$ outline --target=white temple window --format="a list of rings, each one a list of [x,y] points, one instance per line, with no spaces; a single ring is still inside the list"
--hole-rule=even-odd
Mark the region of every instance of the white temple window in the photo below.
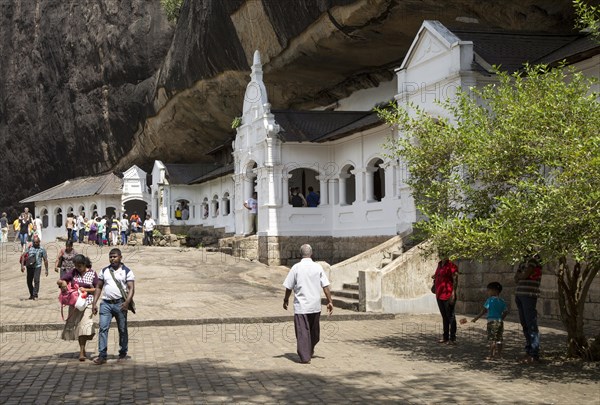
[[[116,215],[116,208],[114,207],[107,207],[105,212],[107,217],[108,218],[115,217]]]
[[[98,217],[97,205],[95,204],[93,204],[90,208],[91,213],[90,211],[91,216],[90,218],[94,219]]]
[[[345,165],[342,169],[339,180],[339,202],[341,206],[348,205],[352,205],[356,200],[356,180],[354,172],[354,166],[350,165]]]
[[[59,206],[59,208],[56,208],[54,212],[54,216],[55,220],[54,225],[55,228],[61,228],[63,225],[63,217],[62,210]]]
[[[211,200],[211,205],[212,217],[214,218],[218,216],[219,214],[219,199],[218,195],[214,195],[212,201]]]
[[[80,205],[78,209],[77,215],[82,214],[80,213],[85,212],[85,207],[82,205]]]
[[[385,169],[380,165],[383,165],[383,160],[379,158],[374,158],[367,166],[365,183],[366,189],[366,202],[380,202],[385,196]]]
[[[310,186],[318,195],[320,192],[320,182],[317,178],[319,174],[316,170],[305,168],[298,168],[290,171],[289,173],[290,177],[288,181],[288,204],[299,207],[304,205],[298,205],[300,200],[293,196],[297,193],[300,193],[305,202],[309,191]],[[295,205],[292,200],[296,201]]]
[[[41,213],[42,227],[43,229],[48,228],[49,222],[48,210],[44,208]]]
[[[184,221],[189,220],[190,216],[190,201],[189,201],[185,199],[180,199],[176,201],[175,214],[175,219]]]
[[[209,215],[209,209],[208,198],[205,197],[202,204],[202,219],[207,219]]]
[[[224,216],[228,216],[230,213],[231,204],[230,201],[230,195],[227,191],[224,195],[222,200],[223,204],[222,215]]]

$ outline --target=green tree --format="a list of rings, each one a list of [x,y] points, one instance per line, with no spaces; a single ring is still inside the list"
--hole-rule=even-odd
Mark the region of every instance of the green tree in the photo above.
[[[497,72],[498,83],[479,89],[459,90],[454,100],[439,102],[451,118],[433,117],[413,104],[408,110],[396,105],[379,111],[381,116],[397,127],[403,136],[387,145],[393,157],[399,158],[407,164],[416,205],[427,219],[416,225],[430,238],[435,249],[453,253],[453,257],[478,260],[501,259],[514,263],[528,253],[539,253],[546,263],[551,263],[556,270],[561,316],[568,333],[568,355],[590,358],[594,356],[583,331],[583,310],[589,288],[600,267],[600,116],[600,105],[597,94],[591,91],[593,80],[572,69],[561,67],[551,70],[544,66],[525,66],[524,71],[511,74]]]
[[[177,21],[180,11],[182,5],[184,0],[160,0],[160,2],[167,15],[168,21]]]
[[[576,23],[576,28],[583,29],[587,29],[593,35],[595,39],[600,40],[600,6],[593,6],[588,4],[582,0],[574,0],[573,3],[575,10],[577,18]]]

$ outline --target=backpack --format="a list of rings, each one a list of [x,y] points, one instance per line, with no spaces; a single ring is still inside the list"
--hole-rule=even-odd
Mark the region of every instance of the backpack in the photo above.
[[[33,268],[37,267],[37,254],[33,254],[33,255],[28,254],[26,259],[25,262],[25,266],[28,268]]]
[[[291,199],[291,203],[293,207],[302,207],[303,205],[303,201],[301,197],[297,194],[294,194]]]

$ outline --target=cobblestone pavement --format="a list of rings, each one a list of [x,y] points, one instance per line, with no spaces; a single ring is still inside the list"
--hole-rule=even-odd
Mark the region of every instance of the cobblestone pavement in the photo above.
[[[282,309],[283,289],[281,285],[289,269],[282,267],[271,267],[219,253],[211,253],[196,249],[134,247],[123,250],[123,260],[133,271],[136,277],[136,288],[135,299],[138,312],[130,318],[135,321],[170,320],[187,320],[203,318],[264,317],[285,316],[291,314]],[[51,263],[50,276],[41,278],[41,288],[38,301],[30,301],[24,274],[20,272],[18,261],[19,244],[0,245],[0,322],[3,326],[17,325],[53,324],[62,322],[56,282],[58,275],[51,269],[62,244],[46,244]],[[108,264],[109,247],[99,248],[75,244],[75,249],[87,255],[92,259],[94,267],[97,271]],[[355,314],[354,312],[336,309],[336,314]]]
[[[507,321],[505,335],[505,361],[486,362],[485,322],[459,326],[458,346],[437,346],[440,329],[439,316],[399,316],[390,320],[365,319],[337,322],[323,316],[321,339],[312,363],[306,366],[298,363],[292,322],[262,323],[257,317],[292,315],[280,309],[283,288],[279,287],[286,270],[204,253],[197,250],[183,252],[168,248],[144,248],[123,254],[136,273],[137,301],[141,311],[129,319],[146,319],[149,325],[166,317],[183,320],[190,319],[240,317],[253,318],[255,323],[218,323],[184,326],[151,326],[130,328],[129,360],[117,363],[118,338],[114,324],[109,335],[109,362],[101,367],[77,359],[77,343],[60,341],[60,331],[46,328],[28,332],[13,331],[0,334],[0,403],[151,403],[349,403],[523,403],[600,404],[600,367],[596,364],[561,360],[565,334],[553,325],[541,328],[544,360],[541,364],[522,366],[513,360],[521,354],[523,340],[517,324]],[[28,301],[24,279],[16,264],[16,254],[4,250],[0,262],[0,319],[3,324],[33,324],[60,320],[53,277],[42,280],[42,298],[36,302]],[[88,358],[97,353],[97,338],[88,344]],[[109,250],[104,248],[95,263],[104,263]]]

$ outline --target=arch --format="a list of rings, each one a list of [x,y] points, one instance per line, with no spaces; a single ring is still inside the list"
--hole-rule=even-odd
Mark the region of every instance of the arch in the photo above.
[[[202,219],[207,219],[209,215],[209,206],[208,199],[209,198],[205,197],[201,205],[202,207]]]
[[[339,191],[340,205],[352,205],[356,200],[356,178],[353,172],[355,169],[354,165],[350,164],[345,164],[347,165],[343,166],[340,172],[339,187]]]
[[[136,213],[141,217],[139,218],[145,218],[148,209],[148,205],[146,201],[139,199],[130,199],[127,201],[121,203],[123,207],[125,212],[130,216]]]
[[[92,203],[90,206],[90,212],[89,214],[91,215],[90,218],[97,218],[98,216],[98,210],[97,205],[96,203]]]
[[[231,207],[230,194],[229,192],[225,192],[222,199],[223,203],[222,214],[224,216],[228,216],[230,213]]]
[[[317,179],[319,172],[313,168],[299,167],[289,171],[288,191],[289,201],[290,204],[296,207],[300,206],[300,199],[294,198],[296,189],[305,201],[301,202],[306,206],[306,197],[308,194],[310,188],[318,193],[319,191],[320,183]]]
[[[176,206],[175,204],[175,209],[174,216],[176,220],[188,220],[190,216],[190,201],[184,198],[179,198],[175,200]],[[181,215],[177,215],[179,210],[180,211]],[[177,209],[178,207],[179,209],[178,211]]]
[[[69,206],[67,209],[66,213],[67,213],[68,216],[69,214],[74,215],[74,210],[73,206]]]
[[[105,214],[108,218],[115,217],[116,215],[116,207],[111,206],[107,206],[105,210]]]
[[[49,224],[49,220],[48,209],[45,207],[43,207],[40,213],[41,218],[42,222],[42,229],[48,228]]]
[[[212,199],[211,204],[211,209],[212,217],[214,218],[218,216],[219,214],[219,198],[217,194],[215,194]]]
[[[367,163],[366,180],[366,197],[367,202],[380,202],[385,196],[385,171],[382,166],[384,163],[383,159],[379,157],[374,157]]]
[[[83,212],[85,212],[85,206],[81,204],[80,204],[78,208],[77,214],[79,215],[80,214]]]
[[[63,212],[61,207],[57,207],[54,211],[54,227],[57,228],[61,228],[63,225]]]

